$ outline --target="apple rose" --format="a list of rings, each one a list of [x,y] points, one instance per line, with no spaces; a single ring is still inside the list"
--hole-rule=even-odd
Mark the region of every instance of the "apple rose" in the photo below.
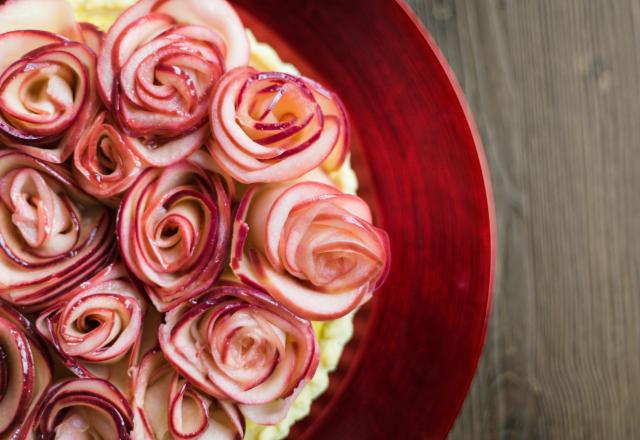
[[[337,169],[343,163],[348,151],[349,127],[344,107],[337,96],[317,83],[310,80],[279,72],[260,72],[250,67],[241,67],[226,73],[220,80],[211,103],[210,115],[213,137],[209,144],[210,151],[221,168],[239,181],[245,183],[268,182],[279,182],[298,178],[325,162],[327,170]]]
[[[132,429],[132,411],[125,397],[110,383],[101,379],[72,379],[53,386],[46,394],[38,408],[35,419],[27,426],[33,439],[112,439],[127,440],[131,439],[130,433]]]
[[[143,166],[140,160],[134,152],[132,145],[135,140],[121,132],[108,118],[107,113],[103,112],[98,116],[84,133],[74,151],[73,172],[78,182],[83,189],[95,197],[112,206],[117,206],[120,196],[131,186],[142,171]]]
[[[240,439],[244,438],[245,422],[243,416],[234,404],[208,396],[185,380],[164,358],[162,352],[155,348],[144,356],[134,376],[134,398],[133,402],[134,420],[133,438],[140,439],[160,440],[170,438],[179,440],[200,439]]]
[[[137,350],[141,340],[146,307],[146,301],[130,282],[124,268],[119,264],[111,264],[87,281],[75,288],[67,301],[59,303],[41,313],[36,322],[38,332],[51,344],[67,367],[79,377],[94,377],[106,379],[113,383],[121,390],[126,392],[128,383],[128,369],[137,363]]]
[[[90,276],[110,258],[115,250],[112,215],[110,211],[80,189],[65,169],[59,166],[50,164],[17,151],[6,150],[0,153],[0,297],[13,304],[29,311],[41,310],[64,298],[64,292]]]
[[[231,268],[241,280],[266,290],[270,295],[300,316],[308,319],[327,320],[343,316],[368,300],[374,291],[385,279],[389,264],[389,246],[386,232],[371,225],[372,217],[368,204],[359,197],[342,193],[324,176],[325,182],[313,181],[301,181],[279,185],[252,187],[245,195],[238,208],[234,224],[231,261]]]
[[[150,165],[165,166],[183,159],[203,145],[208,133],[207,114],[211,91],[215,83],[226,69],[248,63],[249,47],[243,25],[231,6],[225,0],[141,0],[125,11],[112,26],[106,35],[99,59],[98,70],[99,87],[103,99],[127,134],[135,138],[134,151]]]
[[[21,427],[33,416],[33,410],[52,381],[52,370],[50,358],[46,349],[33,331],[31,323],[24,317],[4,302],[0,301],[0,438],[22,439],[26,434]]]
[[[144,172],[123,199],[119,212],[119,245],[128,268],[145,286],[145,290],[158,310],[163,312],[202,293],[214,283],[221,271],[226,259],[230,228],[230,202],[220,175],[214,172],[213,168],[206,168],[212,160],[203,152],[198,155],[163,169],[151,168]]]
[[[226,282],[211,289],[205,296],[180,306],[167,313],[164,324],[159,329],[159,342],[167,360],[190,382],[206,393],[219,399],[237,402],[244,415],[255,422],[262,424],[275,424],[284,418],[293,400],[305,384],[315,373],[319,359],[319,349],[311,323],[296,316],[267,295],[250,287],[230,282]]]
[[[53,0],[46,2],[27,0],[12,0],[0,6],[0,49],[0,141],[8,146],[23,150],[34,156],[55,163],[62,163],[68,158],[79,139],[85,126],[98,109],[96,89],[96,55],[83,41],[81,28],[74,20],[69,5],[60,0]],[[64,36],[79,40],[73,42]]]

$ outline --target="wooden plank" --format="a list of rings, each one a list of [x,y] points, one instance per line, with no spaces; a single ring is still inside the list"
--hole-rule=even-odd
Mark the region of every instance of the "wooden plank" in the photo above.
[[[499,251],[493,315],[486,347],[475,382],[450,438],[468,439],[508,438],[640,438],[640,352],[640,177],[640,31],[640,4],[635,0],[598,1],[594,0],[409,0],[447,56],[464,89],[479,126],[492,173],[498,215]]]

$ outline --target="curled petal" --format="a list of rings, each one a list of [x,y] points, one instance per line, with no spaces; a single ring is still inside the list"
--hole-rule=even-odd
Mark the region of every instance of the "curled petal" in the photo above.
[[[28,311],[41,310],[56,302],[64,299],[69,289],[90,276],[112,256],[114,251],[113,222],[111,212],[82,191],[64,168],[46,163],[18,151],[5,151],[0,154],[0,296],[7,301]]]
[[[83,41],[81,28],[76,21],[74,11],[68,1],[64,0],[7,0],[0,5],[0,34],[12,31],[29,29],[54,33],[76,41]]]
[[[0,437],[5,438],[19,439],[27,437],[23,427],[34,417],[34,409],[44,393],[51,383],[52,377],[52,370],[50,358],[46,349],[34,332],[31,324],[27,319],[5,303],[0,300]]]
[[[315,372],[319,358],[319,350],[313,329],[309,321],[302,320],[280,305],[269,296],[253,288],[230,282],[224,282],[199,299],[175,308],[166,315],[164,325],[160,327],[159,336],[160,345],[168,361],[187,379],[209,395],[224,400],[238,402],[242,411],[257,423],[274,424],[284,418],[294,398]]]
[[[158,310],[165,311],[201,294],[214,283],[221,271],[226,258],[230,227],[230,202],[220,176],[211,169],[205,169],[206,161],[197,158],[201,155],[196,155],[192,159],[178,163],[164,169],[149,169],[143,173],[126,195],[119,210],[119,240],[121,252],[128,268],[145,286],[145,290]]]
[[[144,164],[157,167],[164,167],[172,165],[195,153],[206,141],[208,130],[206,125],[185,136],[166,140],[137,138],[130,138],[132,141],[131,146],[132,150],[140,159]]]
[[[94,377],[106,379],[123,391],[127,390],[129,368],[137,362],[137,351],[141,341],[146,305],[145,300],[129,281],[125,269],[119,264],[111,264],[72,291],[68,300],[57,304],[41,313],[36,322],[37,330],[53,347],[70,370],[80,377]]]
[[[88,46],[97,54],[99,54],[104,38],[104,32],[98,29],[94,24],[84,22],[79,24],[81,31],[84,43]]]
[[[298,314],[308,319],[325,320],[343,316],[368,300],[385,279],[389,265],[389,246],[386,232],[371,225],[371,213],[367,204],[357,196],[343,194],[330,183],[304,180],[291,183],[253,188],[247,191],[237,211],[233,231],[231,266],[236,275],[245,282],[260,286],[276,299]]]
[[[350,148],[350,126],[348,116],[345,107],[340,98],[336,93],[328,89],[319,83],[309,78],[304,78],[304,81],[311,90],[316,100],[319,104],[326,119],[336,119],[339,131],[338,138],[331,153],[325,160],[322,165],[323,169],[328,172],[336,171],[343,165],[348,155]]]
[[[89,47],[82,43],[70,41],[51,33],[33,30],[20,30],[0,34],[0,140],[10,147],[21,149],[36,157],[56,163],[64,162],[72,152],[84,129],[98,109],[96,89],[96,55]]]
[[[128,402],[115,386],[102,379],[72,379],[53,386],[46,394],[38,408],[35,418],[28,428],[35,438],[96,438],[129,440],[132,427],[132,412]]]
[[[99,59],[98,73],[99,89],[106,104],[127,134],[137,139],[134,150],[146,163],[156,166],[166,166],[185,158],[202,146],[208,134],[207,119],[208,105],[214,84],[227,68],[247,63],[249,54],[249,46],[242,24],[232,8],[226,1],[218,0],[204,2],[193,0],[142,0],[125,11],[113,25],[106,35]]]
[[[120,43],[122,33],[131,30],[131,25],[151,14],[162,15],[169,17],[170,23],[176,23],[200,26],[215,30],[220,35],[224,42],[225,66],[228,69],[247,64],[249,60],[249,43],[241,21],[229,3],[224,0],[215,0],[204,2],[196,0],[141,0],[122,13],[118,19],[111,27],[105,39],[105,44],[100,55],[99,68],[100,74],[99,81],[102,96],[106,103],[111,104],[114,84],[125,57],[113,60],[114,51],[118,53],[116,46]],[[129,47],[136,47],[141,43],[145,43],[151,38],[160,34],[165,28],[149,26],[141,29],[145,32],[135,33],[134,43]],[[126,51],[130,53],[134,50],[130,48]]]
[[[211,104],[210,115],[213,137],[209,145],[211,153],[222,169],[243,183],[268,182],[279,182],[298,178],[326,161],[330,168],[334,168],[342,163],[348,147],[348,125],[342,105],[328,91],[317,84],[295,76],[279,72],[259,72],[249,67],[240,67],[225,74],[218,84]]]
[[[136,370],[134,378],[134,399],[133,403],[134,419],[134,427],[133,438],[140,439],[160,440],[171,436],[176,439],[185,440],[193,438],[240,439],[244,438],[245,424],[243,416],[234,404],[216,399],[203,393],[188,382],[164,359],[162,352],[157,348],[145,354]]]
[[[80,186],[86,191],[109,205],[116,206],[120,197],[133,183],[142,171],[143,165],[134,151],[137,140],[126,135],[114,124],[110,123],[106,113],[101,113],[84,133],[74,151],[73,172]]]

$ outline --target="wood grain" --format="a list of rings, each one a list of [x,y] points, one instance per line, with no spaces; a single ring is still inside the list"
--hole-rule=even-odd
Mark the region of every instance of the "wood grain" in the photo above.
[[[492,173],[498,217],[499,255],[495,285],[493,314],[485,350],[469,397],[450,437],[454,439],[537,438],[581,439],[588,438],[627,439],[640,437],[640,282],[640,33],[640,3],[636,0],[589,1],[581,0],[409,0],[439,44],[462,85],[479,126]]]

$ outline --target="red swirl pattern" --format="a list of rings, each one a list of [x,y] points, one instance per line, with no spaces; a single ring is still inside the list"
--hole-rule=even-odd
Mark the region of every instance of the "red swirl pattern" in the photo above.
[[[340,170],[349,157],[350,129],[347,111],[336,93],[310,78],[277,72],[260,72],[249,66],[249,40],[239,16],[226,0],[140,0],[124,11],[105,34],[91,23],[76,23],[72,7],[64,0],[0,0],[0,145],[0,193],[0,437],[14,439],[242,439],[251,423],[270,425],[283,421],[296,398],[316,373],[321,355],[311,319],[324,320],[344,316],[368,300],[387,275],[390,258],[387,234],[372,224],[371,210],[361,198],[340,192],[326,174]],[[56,379],[46,343],[56,357]],[[35,325],[20,313],[34,314]]]
[[[96,56],[92,50],[82,43],[70,41],[60,36],[42,31],[20,31],[0,34],[0,140],[8,146],[21,149],[37,157],[53,162],[61,163],[70,156],[83,131],[85,125],[97,110],[95,87]]]
[[[133,150],[133,144],[136,140],[126,135],[114,124],[109,119],[106,112],[99,114],[78,142],[74,152],[73,173],[81,187],[87,192],[107,204],[117,206],[121,196],[135,181],[145,167]]]
[[[66,366],[79,377],[107,379],[122,391],[126,392],[129,384],[129,369],[138,362],[138,350],[141,340],[146,309],[146,301],[130,282],[124,269],[120,264],[111,264],[72,291],[68,300],[57,304],[41,313],[36,322],[37,330],[54,348]]]
[[[96,55],[92,49],[96,47],[99,32],[88,25],[76,23],[72,7],[65,0],[51,0],[44,2],[37,0],[9,0],[0,4],[0,95],[0,142],[7,146],[20,149],[34,156],[55,163],[64,162],[71,154],[85,126],[98,109],[96,74]]]
[[[225,1],[218,0],[205,2],[193,0],[142,0],[123,13],[106,35],[99,60],[98,73],[101,94],[105,103],[126,133],[135,138],[134,151],[146,162],[155,166],[165,166],[183,159],[202,146],[208,133],[207,114],[210,95],[215,83],[228,67],[247,63],[249,54],[247,38],[241,23],[234,11]]]
[[[247,192],[237,211],[232,246],[231,267],[241,280],[266,290],[269,294],[299,315],[308,319],[325,320],[343,316],[370,299],[373,291],[383,283],[389,267],[389,247],[387,233],[371,224],[372,216],[368,204],[357,196],[341,193],[321,171],[305,180],[281,185],[254,187]]]
[[[213,284],[222,270],[227,255],[230,227],[230,201],[220,175],[215,172],[207,157],[203,153],[164,169],[151,168],[144,172],[124,198],[119,210],[119,241],[121,253],[129,270],[145,285],[145,290],[158,310],[163,312],[199,295]]]
[[[0,155],[0,296],[7,301],[26,310],[41,310],[53,303],[62,300],[69,289],[95,272],[113,255],[115,242],[111,212],[81,190],[64,168],[44,162],[17,151],[2,151]]]
[[[218,84],[211,104],[210,115],[213,137],[209,144],[209,150],[221,168],[242,183],[279,182],[298,178],[324,163],[331,170],[339,168],[348,153],[349,128],[345,110],[336,95],[316,83],[306,79],[279,72],[259,72],[250,67],[240,67],[225,74]]]
[[[225,282],[210,290],[206,295],[195,301],[181,305],[167,314],[159,332],[160,345],[168,361],[188,380],[206,393],[219,399],[237,402],[243,414],[256,423],[273,424],[284,418],[292,402],[304,385],[315,373],[319,360],[319,348],[310,322],[299,318],[264,293],[240,284]]]

